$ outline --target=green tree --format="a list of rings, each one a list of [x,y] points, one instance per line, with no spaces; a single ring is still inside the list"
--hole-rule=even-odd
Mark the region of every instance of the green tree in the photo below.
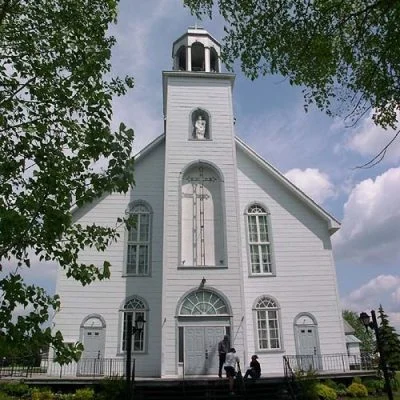
[[[279,74],[287,78],[290,84],[304,86],[305,108],[312,104],[332,115],[343,115],[349,123],[355,123],[372,109],[374,122],[383,127],[397,128],[396,114],[400,108],[400,50],[398,44],[400,40],[400,3],[395,0],[316,0],[184,0],[184,4],[200,18],[207,14],[211,19],[213,11],[218,10],[226,22],[225,31],[226,35],[223,40],[223,59],[230,70],[235,61],[239,59],[243,73],[252,79],[268,74]]]
[[[65,269],[67,275],[85,284],[108,277],[110,264],[107,260],[101,265],[83,264],[77,259],[81,250],[92,247],[101,252],[118,237],[117,225],[124,221],[119,220],[112,226],[74,224],[71,209],[88,204],[106,193],[127,192],[133,182],[133,160],[131,156],[133,132],[122,124],[115,133],[110,127],[113,97],[122,95],[133,86],[133,79],[127,76],[123,79],[110,76],[111,49],[116,40],[107,33],[110,24],[116,22],[118,0],[0,0],[0,264],[0,351],[28,344],[37,348],[49,343],[54,346],[61,361],[68,359],[80,346],[64,347],[61,333],[40,328],[53,310],[58,310],[60,303],[57,296],[49,296],[42,288],[24,283],[20,268],[30,267],[30,255],[35,254],[42,260],[53,260]],[[14,318],[17,308],[25,308],[25,315]],[[10,273],[10,264],[14,259],[18,264]]]
[[[343,310],[343,318],[354,328],[355,332],[355,336],[361,341],[360,348],[361,353],[365,353],[372,354],[376,352],[375,336],[372,330],[367,331],[365,327],[361,321],[360,322],[359,316],[356,312],[349,310]]]
[[[388,315],[386,315],[381,304],[378,311],[378,317],[380,321],[379,325],[379,334],[382,348],[385,354],[385,358],[388,365],[390,369],[400,370],[400,336],[397,334],[395,329],[390,325]]]

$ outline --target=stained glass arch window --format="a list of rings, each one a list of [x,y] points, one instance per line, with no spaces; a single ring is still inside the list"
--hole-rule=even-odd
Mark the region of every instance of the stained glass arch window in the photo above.
[[[179,312],[179,316],[210,316],[225,315],[229,314],[228,307],[226,303],[223,298],[214,292],[209,290],[197,290],[187,295],[181,305]]]

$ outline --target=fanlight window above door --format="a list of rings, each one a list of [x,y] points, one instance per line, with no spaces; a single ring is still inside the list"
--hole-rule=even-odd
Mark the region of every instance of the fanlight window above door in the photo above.
[[[186,297],[181,306],[180,310],[179,315],[183,316],[222,315],[228,315],[228,310],[227,306],[225,302],[220,296],[213,292],[208,290],[198,290],[191,293]]]

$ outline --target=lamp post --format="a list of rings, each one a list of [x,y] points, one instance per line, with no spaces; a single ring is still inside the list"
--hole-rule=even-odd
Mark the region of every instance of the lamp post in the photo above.
[[[376,315],[374,310],[371,310],[371,317],[367,313],[363,312],[360,315],[360,319],[368,332],[368,328],[373,329],[376,337],[377,348],[379,353],[380,359],[380,363],[382,367],[382,371],[384,376],[387,393],[389,400],[393,400],[393,395],[391,386],[389,373],[386,360],[386,355],[385,355],[381,338],[377,321]],[[371,320],[372,316],[372,322]]]
[[[144,328],[145,320],[141,315],[136,318],[135,322],[135,326],[133,326],[133,318],[132,313],[127,313],[126,324],[127,324],[126,329],[126,341],[127,339],[126,348],[126,366],[125,370],[126,374],[127,394],[127,400],[130,400],[132,397],[132,384],[131,386],[132,368],[131,366],[132,362],[132,337],[134,334],[142,332]]]

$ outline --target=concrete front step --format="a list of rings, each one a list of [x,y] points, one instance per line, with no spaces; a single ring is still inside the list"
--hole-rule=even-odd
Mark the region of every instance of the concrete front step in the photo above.
[[[280,400],[290,400],[290,396],[284,383],[274,383],[258,381],[254,382],[247,382],[242,390],[236,386],[234,395],[230,394],[227,379],[220,381],[196,382],[179,382],[175,385],[162,386],[146,385],[141,383],[135,386],[134,396],[134,400],[211,400],[240,399],[263,400],[267,399]]]

